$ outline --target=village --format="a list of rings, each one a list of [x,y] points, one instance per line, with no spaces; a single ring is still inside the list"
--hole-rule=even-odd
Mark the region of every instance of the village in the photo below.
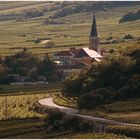
[[[60,80],[64,80],[68,74],[69,75],[71,73],[79,72],[83,69],[87,67],[89,67],[96,62],[98,62],[102,61],[103,57],[108,54],[108,50],[102,49],[100,47],[100,37],[97,31],[97,29],[95,13],[94,12],[93,19],[91,29],[91,31],[89,35],[89,47],[80,48],[76,48],[72,47],[69,49],[64,50],[55,52],[53,55],[52,61],[56,64],[56,68],[59,73],[60,76],[61,74]],[[36,84],[47,84],[51,82],[49,81],[47,81],[46,77],[42,75],[39,75],[37,79],[32,81],[33,80],[29,80],[28,76],[22,76],[18,73],[10,73],[12,74],[8,74],[8,78],[10,79],[14,79],[14,82],[11,80],[10,84],[13,85],[17,85]],[[23,49],[23,52],[26,52],[27,50],[28,49]]]

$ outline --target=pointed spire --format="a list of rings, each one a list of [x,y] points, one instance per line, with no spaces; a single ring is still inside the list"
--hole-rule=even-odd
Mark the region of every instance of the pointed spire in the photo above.
[[[94,13],[93,20],[92,27],[90,35],[92,37],[97,37],[98,36],[97,32],[96,23],[95,11]]]

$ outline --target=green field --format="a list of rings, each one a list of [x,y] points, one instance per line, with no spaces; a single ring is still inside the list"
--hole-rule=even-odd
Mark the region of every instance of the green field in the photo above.
[[[44,25],[42,21],[50,15],[51,15],[51,12],[49,12],[42,17],[29,19],[19,22],[14,21],[16,20],[10,21],[0,21],[0,55],[3,56],[10,55],[15,53],[19,51],[23,48],[25,47],[29,49],[29,51],[30,51],[39,55],[42,55],[47,52],[52,56],[52,52],[73,47],[88,47],[88,38],[91,28],[92,18],[93,14],[91,13],[86,13],[88,12],[67,16],[62,18],[54,19],[52,19],[56,22],[63,22],[63,24],[56,24]],[[121,39],[127,34],[132,34],[135,38],[139,37],[140,29],[140,22],[139,20],[131,22],[128,22],[120,24],[118,22],[121,17],[124,13],[126,13],[131,10],[135,10],[139,8],[139,6],[132,6],[130,7],[116,8],[109,10],[106,12],[97,12],[96,16],[97,18],[97,24],[101,42],[105,42],[107,37],[111,36],[115,39]],[[101,44],[101,47],[118,49],[119,48],[125,48],[126,46],[130,46],[135,43],[132,40],[131,42],[127,42],[114,44],[107,44],[105,45]],[[48,38],[53,41],[54,41],[55,45],[55,47],[51,48],[46,48],[44,44],[38,43],[33,43],[35,42],[31,41],[40,38]]]

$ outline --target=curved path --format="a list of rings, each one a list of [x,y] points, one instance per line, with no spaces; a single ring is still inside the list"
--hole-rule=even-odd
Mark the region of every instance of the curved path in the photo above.
[[[43,98],[45,99],[41,99],[38,101],[40,104],[41,105],[51,107],[57,108],[62,112],[63,112],[67,114],[76,116],[89,120],[103,123],[108,124],[120,125],[131,126],[135,126],[140,127],[140,124],[136,124],[126,123],[121,122],[108,119],[101,118],[97,117],[90,116],[88,115],[84,115],[78,114],[78,109],[75,109],[67,107],[60,106],[56,104],[53,102],[53,98]]]

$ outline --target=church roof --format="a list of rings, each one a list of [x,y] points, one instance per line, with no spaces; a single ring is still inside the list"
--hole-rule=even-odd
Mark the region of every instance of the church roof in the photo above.
[[[90,58],[101,58],[102,56],[95,51],[88,48],[83,48],[83,49]]]
[[[98,36],[97,32],[96,23],[95,12],[94,15],[93,20],[92,27],[90,35],[91,37],[95,37]]]

